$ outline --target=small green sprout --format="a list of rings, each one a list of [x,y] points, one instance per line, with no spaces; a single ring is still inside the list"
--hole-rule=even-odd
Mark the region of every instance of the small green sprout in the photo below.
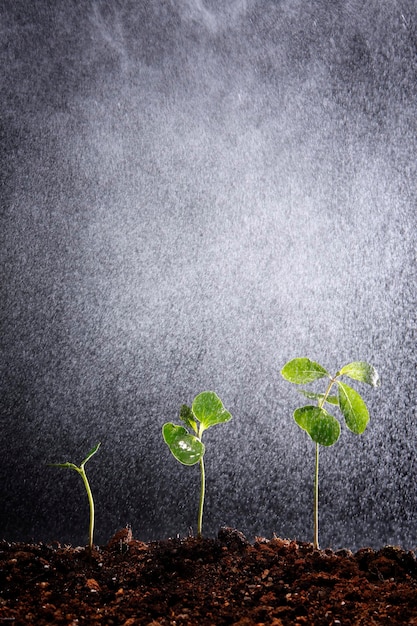
[[[69,462],[63,463],[54,463],[49,465],[56,467],[73,469],[74,470],[81,475],[87,493],[89,504],[90,512],[89,535],[89,549],[91,553],[93,545],[94,521],[94,503],[91,490],[85,471],[84,467],[87,462],[98,450],[101,444],[99,443],[94,447],[92,448],[86,457],[82,462],[79,467],[74,464]]]
[[[307,358],[295,358],[287,363],[281,371],[282,376],[289,382],[297,384],[307,384],[326,377],[330,380],[324,393],[315,393],[303,390],[300,392],[309,399],[316,401],[318,405],[307,405],[295,410],[294,419],[298,426],[307,432],[316,445],[315,462],[314,503],[314,548],[319,549],[318,532],[318,492],[319,470],[319,445],[330,446],[336,443],[340,435],[340,425],[337,419],[324,408],[325,403],[338,406],[344,418],[347,427],[354,433],[359,435],[364,432],[369,421],[369,413],[365,403],[359,393],[345,383],[339,380],[340,376],[346,376],[352,379],[377,387],[380,383],[378,374],[373,366],[363,361],[353,362],[343,367],[332,377],[323,366]],[[337,395],[330,395],[330,391],[335,383],[339,389]]]
[[[184,426],[179,426],[169,422],[163,425],[162,432],[164,440],[169,447],[174,457],[181,463],[188,466],[200,463],[201,481],[200,498],[199,502],[197,532],[198,537],[202,537],[202,523],[205,489],[205,472],[203,459],[205,451],[205,447],[201,440],[203,432],[213,425],[229,421],[233,416],[225,409],[221,400],[214,392],[206,391],[197,395],[192,404],[191,408],[186,405],[182,405],[179,416],[181,421],[195,434],[191,434]]]

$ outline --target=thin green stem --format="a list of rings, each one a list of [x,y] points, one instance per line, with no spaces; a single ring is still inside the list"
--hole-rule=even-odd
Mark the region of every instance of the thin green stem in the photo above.
[[[102,443],[97,443],[90,451],[87,456],[84,460],[79,467],[74,464],[69,462],[63,463],[58,463],[50,464],[55,467],[74,469],[80,475],[82,479],[87,493],[89,504],[90,512],[89,535],[89,549],[91,554],[93,543],[94,521],[94,503],[91,490],[89,484],[85,471],[84,467],[86,463],[97,451]]]
[[[203,512],[205,492],[205,471],[203,457],[200,459],[201,481],[200,497],[198,515],[197,535],[200,539],[202,535],[202,524]]]
[[[319,494],[319,445],[320,444],[316,443],[315,458],[315,471],[314,494],[314,541],[313,545],[315,549],[319,549],[319,516],[318,512]]]
[[[319,408],[323,408],[324,405],[330,392],[333,385],[336,382],[335,378],[331,378],[327,388],[323,397],[318,403]]]
[[[314,540],[313,545],[315,549],[319,549],[319,445],[320,444],[316,443],[315,456],[315,468],[314,491]],[[331,378],[325,393],[322,399],[318,403],[318,408],[323,408],[332,387],[335,382],[335,378]]]
[[[80,468],[77,468],[78,473],[80,474],[84,483],[88,498],[90,511],[89,534],[89,549],[91,553],[93,546],[94,522],[95,511],[94,508],[94,503],[91,490],[89,484],[84,468],[83,463]]]

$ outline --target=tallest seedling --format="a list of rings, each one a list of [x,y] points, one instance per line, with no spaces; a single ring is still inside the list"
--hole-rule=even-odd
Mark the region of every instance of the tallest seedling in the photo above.
[[[305,430],[315,443],[314,520],[314,548],[319,549],[318,530],[318,491],[319,469],[319,445],[330,446],[336,443],[340,435],[340,425],[337,419],[324,408],[328,404],[338,406],[345,420],[346,426],[354,433],[359,435],[364,432],[369,421],[369,412],[359,393],[339,379],[342,375],[358,381],[363,382],[375,387],[379,386],[379,375],[373,366],[363,361],[353,362],[341,368],[333,377],[319,364],[307,358],[295,358],[287,363],[281,371],[282,376],[289,382],[297,384],[307,384],[323,378],[328,378],[327,386],[324,393],[316,393],[303,390],[301,393],[311,400],[317,401],[317,405],[307,405],[295,410],[294,415],[294,420],[301,429]],[[337,385],[337,395],[329,395],[334,385]]]

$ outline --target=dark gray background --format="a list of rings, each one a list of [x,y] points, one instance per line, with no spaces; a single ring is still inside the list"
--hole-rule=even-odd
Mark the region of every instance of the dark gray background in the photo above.
[[[359,438],[343,429],[339,443],[321,453],[321,543],[332,547],[393,544],[415,547],[417,532],[415,385],[416,299],[416,185],[417,6],[413,0],[279,1],[255,0],[51,1],[0,1],[1,59],[1,358],[0,536],[6,539],[87,542],[87,501],[80,478],[73,472],[49,468],[48,461],[80,461],[98,440],[103,446],[87,466],[97,508],[96,540],[105,543],[114,531],[130,522],[136,537],[146,540],[186,534],[196,526],[199,470],[178,465],[161,439],[161,426],[204,389],[216,390],[235,419],[207,432],[205,534],[212,535],[224,524],[236,526],[247,534],[312,539],[314,445],[292,420],[292,410],[304,400],[278,374],[287,359],[306,355],[334,371],[354,359],[370,360],[382,375],[382,387],[377,391],[359,386],[372,414],[369,429]]]

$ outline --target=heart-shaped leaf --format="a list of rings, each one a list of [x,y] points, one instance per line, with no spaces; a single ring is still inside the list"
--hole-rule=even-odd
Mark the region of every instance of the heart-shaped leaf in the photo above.
[[[297,384],[306,384],[329,375],[327,371],[319,364],[307,358],[304,357],[300,358],[296,358],[286,363],[286,365],[282,368],[281,373],[284,378],[290,382]]]
[[[207,391],[197,395],[192,404],[192,411],[194,415],[201,424],[200,431],[200,435],[206,429],[216,424],[229,421],[232,417],[230,413],[225,408],[222,402],[215,392]]]
[[[311,392],[304,390],[299,390],[299,392],[309,399],[320,401],[324,398],[325,394],[321,393],[317,393]],[[338,397],[333,395],[329,395],[326,399],[326,402],[333,405],[338,405],[339,403]]]
[[[321,445],[326,446],[330,446],[338,441],[340,434],[340,425],[336,418],[323,409],[315,406],[305,406],[298,409],[294,412],[294,419],[299,426],[308,433],[312,440]]]
[[[172,453],[177,460],[183,464],[190,466],[198,463],[203,456],[205,451],[205,446],[198,438],[191,434],[182,426],[178,426],[171,423],[165,423],[162,429],[163,438],[169,447]]]
[[[366,362],[362,361],[356,361],[358,362],[353,362],[346,365],[339,371],[337,375],[344,375],[356,380],[366,383],[374,387],[380,386],[380,379],[378,374],[375,368],[371,365]]]
[[[365,403],[359,393],[349,386],[337,380],[339,389],[339,406],[344,416],[347,427],[356,434],[362,434],[366,428],[369,421],[369,413]]]

